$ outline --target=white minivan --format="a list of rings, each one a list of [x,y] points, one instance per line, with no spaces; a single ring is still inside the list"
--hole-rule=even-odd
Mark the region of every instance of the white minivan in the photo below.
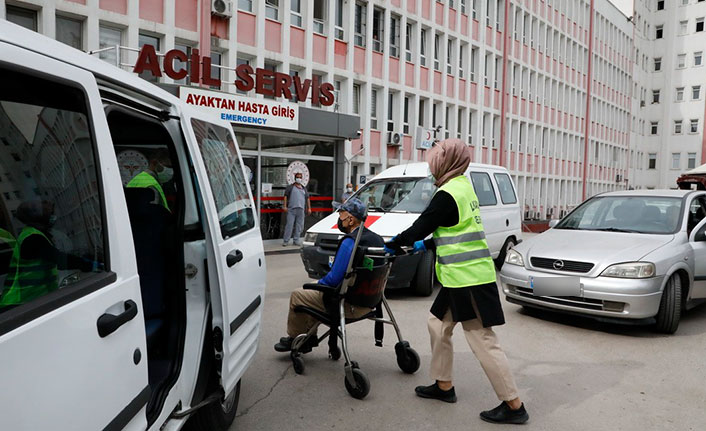
[[[0,430],[177,430],[188,421],[198,430],[226,429],[235,418],[241,377],[253,359],[259,339],[265,281],[265,261],[258,221],[236,142],[230,125],[195,112],[172,95],[134,75],[45,37],[0,19],[0,383]],[[143,172],[142,184],[133,180]]]
[[[387,240],[411,226],[428,204],[436,190],[427,163],[412,163],[395,166],[385,170],[360,188],[354,195],[368,206],[369,214],[365,225]],[[521,240],[521,212],[513,182],[507,170],[500,166],[471,163],[465,173],[471,180],[479,200],[481,215],[489,248],[497,266],[501,266],[507,250]],[[333,213],[310,228],[305,235],[301,254],[304,265],[310,277],[321,278],[329,271],[329,264],[333,259],[341,234],[337,227],[337,214]],[[388,282],[390,287],[410,287],[419,294],[426,296],[431,294],[434,281],[434,253],[429,251],[424,253],[399,257],[393,265]]]

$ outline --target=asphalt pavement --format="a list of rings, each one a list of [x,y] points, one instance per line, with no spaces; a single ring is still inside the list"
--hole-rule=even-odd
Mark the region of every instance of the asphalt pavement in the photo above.
[[[520,307],[503,301],[507,324],[494,328],[508,357],[531,420],[521,430],[706,430],[706,305],[686,313],[676,334],[668,336],[652,333],[649,328],[598,323],[588,319],[525,311]],[[290,292],[308,280],[298,253],[267,256],[268,282],[264,305],[263,329],[256,359],[243,378],[238,415],[230,430],[255,430],[498,430],[519,428],[485,423],[478,418],[479,411],[495,407],[499,402],[459,328],[454,335],[456,404],[418,398],[414,393],[415,386],[429,383],[430,348],[426,320],[433,297],[419,298],[405,291],[388,290],[389,301],[405,337],[420,354],[422,365],[415,375],[404,374],[397,367],[394,350],[395,335],[390,326],[386,328],[384,348],[374,347],[372,322],[360,322],[348,327],[351,354],[371,380],[371,391],[364,400],[352,399],[344,388],[343,361],[328,360],[325,344],[304,356],[305,374],[295,375],[288,355],[275,352],[271,346],[284,334]]]

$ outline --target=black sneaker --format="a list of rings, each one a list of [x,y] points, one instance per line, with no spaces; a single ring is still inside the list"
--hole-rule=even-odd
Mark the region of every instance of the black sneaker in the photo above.
[[[274,347],[275,351],[280,352],[287,352],[291,351],[291,346],[293,341],[293,337],[282,337],[278,343],[274,345]]]
[[[436,381],[434,384],[427,386],[419,386],[414,389],[417,395],[423,398],[428,398],[437,399],[446,402],[451,403],[455,403],[457,399],[454,386],[450,389],[445,391],[440,389]]]
[[[503,402],[498,406],[492,410],[480,412],[481,419],[487,422],[501,424],[522,424],[528,421],[529,416],[523,404],[517,410],[512,410],[506,402]]]

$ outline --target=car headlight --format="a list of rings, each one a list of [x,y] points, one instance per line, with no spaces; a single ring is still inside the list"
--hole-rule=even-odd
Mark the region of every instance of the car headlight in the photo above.
[[[649,278],[654,276],[656,272],[655,266],[653,263],[643,262],[628,262],[630,263],[625,263],[613,265],[604,270],[601,275],[606,277],[627,278],[639,279],[644,278]]]
[[[505,263],[514,265],[523,266],[524,266],[524,263],[522,255],[514,249],[510,249],[507,253],[505,259]]]
[[[305,242],[308,242],[315,243],[317,239],[318,235],[317,233],[306,233],[304,239]]]

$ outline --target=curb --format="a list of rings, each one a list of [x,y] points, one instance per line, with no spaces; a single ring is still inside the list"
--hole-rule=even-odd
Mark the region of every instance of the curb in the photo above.
[[[281,249],[277,249],[265,250],[264,254],[266,255],[264,256],[274,255],[295,254],[296,254],[300,253],[301,249],[302,248],[296,247],[282,247]]]

